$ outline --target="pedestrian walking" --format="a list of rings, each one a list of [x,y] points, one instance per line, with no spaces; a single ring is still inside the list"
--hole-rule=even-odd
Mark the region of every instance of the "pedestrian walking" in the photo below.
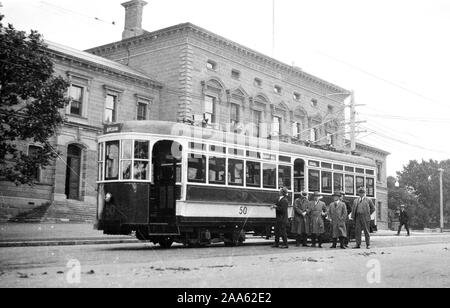
[[[333,202],[329,205],[328,214],[330,221],[331,219],[333,244],[330,248],[337,248],[337,242],[339,238],[339,240],[341,249],[345,249],[345,239],[347,236],[346,219],[347,221],[348,215],[346,205],[345,203],[341,201],[341,193],[336,191],[333,195]]]
[[[327,208],[324,202],[320,201],[321,195],[316,191],[313,196],[314,200],[309,203],[309,207],[307,213],[309,220],[309,225],[312,242],[312,247],[316,247],[316,244],[318,240],[318,248],[322,248],[323,235],[325,232],[325,227],[323,219],[327,212]]]
[[[370,234],[369,230],[371,218],[372,213],[375,213],[375,209],[372,201],[366,197],[366,191],[363,187],[358,190],[359,197],[354,200],[351,219],[355,222],[355,235],[356,245],[353,249],[360,249],[362,240],[361,237],[361,232],[364,232],[365,236],[366,245],[367,249],[370,249]]]
[[[280,190],[279,195],[278,201],[276,203],[272,208],[276,210],[276,214],[275,237],[275,243],[272,247],[288,249],[287,232],[287,226],[289,222],[288,219],[288,209],[289,205],[288,196],[288,189],[284,187]],[[279,242],[281,237],[283,241],[283,245],[280,246]]]
[[[300,195],[294,202],[294,217],[291,229],[291,233],[296,234],[296,245],[298,248],[301,244],[303,247],[307,247],[307,235],[309,232],[309,227],[306,223],[306,216],[308,208],[308,194],[304,191],[300,193]]]
[[[405,228],[407,232],[407,236],[410,236],[409,223],[409,216],[406,210],[405,205],[401,205],[401,207],[399,211],[398,211],[400,223],[398,230],[397,236],[399,236],[403,225]]]

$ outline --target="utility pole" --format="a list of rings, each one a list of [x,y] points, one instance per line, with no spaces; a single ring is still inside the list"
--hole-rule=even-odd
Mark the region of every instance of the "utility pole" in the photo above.
[[[353,90],[351,93],[350,112],[350,116],[351,136],[351,152],[357,151],[356,150],[356,114],[355,95]]]
[[[444,169],[440,168],[438,171],[440,172],[440,230],[442,234],[444,230],[444,208],[443,203],[444,205],[443,198],[443,175]]]

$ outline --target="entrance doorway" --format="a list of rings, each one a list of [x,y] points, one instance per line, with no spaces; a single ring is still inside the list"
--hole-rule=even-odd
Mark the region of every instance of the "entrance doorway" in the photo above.
[[[82,150],[79,146],[75,145],[69,145],[67,152],[66,180],[65,187],[65,192],[67,199],[72,200],[80,200],[80,192],[81,174],[81,170]]]

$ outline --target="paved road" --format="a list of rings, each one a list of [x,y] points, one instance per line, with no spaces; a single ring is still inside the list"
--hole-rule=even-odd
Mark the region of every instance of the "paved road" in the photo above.
[[[274,249],[267,245],[251,243],[243,247],[229,248],[221,246],[200,249],[177,247],[167,251],[148,244],[106,245],[90,246],[0,248],[0,287],[199,287],[331,287],[335,286],[354,287],[400,287],[413,286],[430,287],[439,286],[450,287],[450,234],[410,237],[375,237],[372,250],[342,250],[303,248],[292,247],[287,250]],[[78,275],[77,267],[69,269],[79,263],[81,267]]]

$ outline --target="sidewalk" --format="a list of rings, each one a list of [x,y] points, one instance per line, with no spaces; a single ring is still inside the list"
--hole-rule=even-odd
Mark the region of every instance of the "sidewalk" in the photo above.
[[[117,244],[132,243],[140,242],[132,236],[111,236],[105,235],[100,231],[95,230],[92,224],[55,223],[54,223],[0,223],[0,247],[13,247],[36,246],[56,246],[79,245]],[[387,237],[396,235],[396,231],[385,230],[381,230],[371,235],[375,237]],[[410,236],[426,236],[439,235],[442,233],[432,233],[420,231],[412,231]],[[405,236],[407,232],[403,231],[401,235]]]
[[[104,235],[102,231],[94,230],[93,224],[47,223],[0,223],[0,247],[46,246],[81,245],[136,243],[139,241],[130,236],[112,236]]]

